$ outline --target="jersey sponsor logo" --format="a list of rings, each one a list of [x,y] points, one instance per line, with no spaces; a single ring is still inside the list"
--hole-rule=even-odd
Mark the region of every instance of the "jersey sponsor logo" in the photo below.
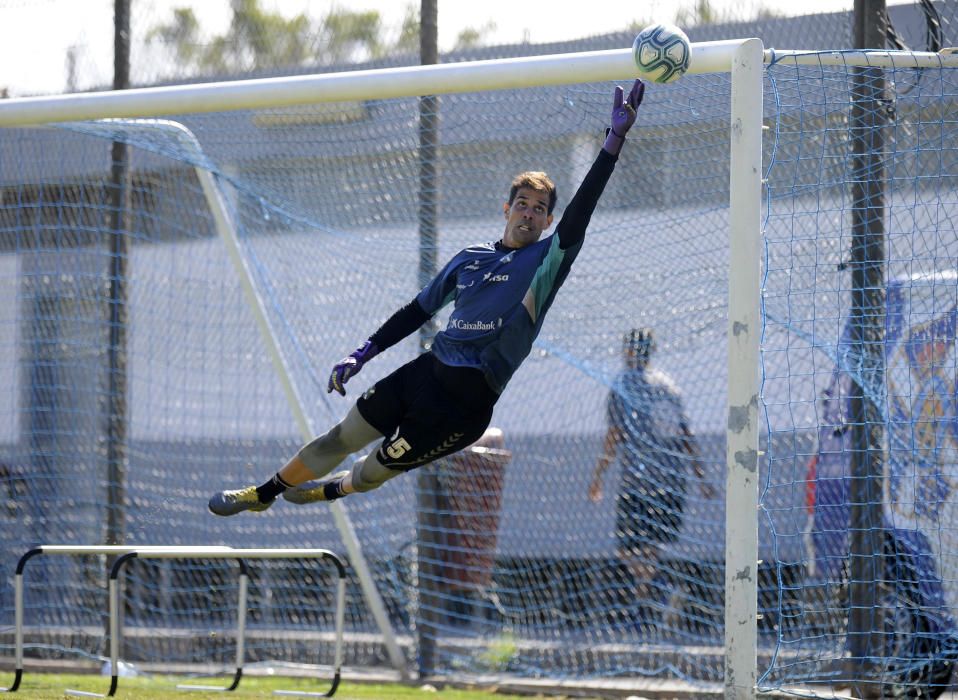
[[[505,282],[509,280],[509,274],[497,274],[493,275],[491,272],[487,272],[483,277],[483,281],[494,282]]]
[[[466,270],[477,271],[481,268],[478,262],[472,262],[464,267],[463,269]]]
[[[494,321],[485,322],[483,321],[465,321],[461,319],[450,319],[448,326],[451,329],[473,331],[486,331],[495,330],[502,322],[501,318]]]
[[[500,257],[500,262],[505,263],[507,263],[512,262],[515,250],[506,255],[501,258]]]
[[[462,290],[472,287],[475,283],[475,280],[472,280],[468,285],[462,284],[457,284],[457,289]]]

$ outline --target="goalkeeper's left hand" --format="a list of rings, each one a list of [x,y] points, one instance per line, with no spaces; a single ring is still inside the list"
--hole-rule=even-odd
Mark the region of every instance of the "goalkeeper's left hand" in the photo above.
[[[615,86],[613,108],[611,118],[611,127],[608,132],[603,148],[612,155],[618,155],[627,133],[634,123],[636,119],[637,110],[643,98],[645,86],[641,80],[637,79],[634,83],[628,97],[624,99],[624,92],[621,86]]]
[[[359,373],[365,363],[377,355],[380,349],[371,340],[367,340],[362,345],[333,367],[328,381],[327,394],[336,391],[345,397],[345,385],[351,377]]]

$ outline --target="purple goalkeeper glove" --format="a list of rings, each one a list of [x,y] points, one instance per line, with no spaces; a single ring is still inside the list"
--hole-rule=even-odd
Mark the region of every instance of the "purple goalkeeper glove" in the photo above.
[[[623,89],[619,86],[615,87],[613,108],[611,118],[611,127],[608,132],[603,148],[612,155],[618,155],[627,133],[636,120],[636,112],[643,98],[645,86],[641,80],[636,80],[627,98],[624,99]]]
[[[377,347],[372,341],[367,340],[358,348],[334,366],[329,377],[327,392],[330,393],[335,390],[345,397],[345,385],[351,377],[358,374],[364,364],[380,353]]]

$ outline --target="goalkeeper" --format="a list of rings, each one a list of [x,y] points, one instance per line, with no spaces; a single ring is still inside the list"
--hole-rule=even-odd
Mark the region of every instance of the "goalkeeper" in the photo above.
[[[418,295],[389,318],[367,341],[332,368],[327,389],[345,395],[345,384],[375,356],[416,331],[450,300],[455,304],[446,328],[436,335],[431,349],[374,384],[352,407],[342,421],[300,449],[280,471],[262,485],[218,492],[209,499],[209,511],[222,516],[267,509],[279,495],[296,504],[332,500],[377,488],[391,478],[469,446],[479,438],[490,423],[494,405],[516,369],[527,356],[556,294],[581,248],[590,218],[610,177],[644,94],[644,84],[637,79],[628,95],[615,86],[611,122],[603,146],[551,236],[539,239],[552,223],[557,196],[555,186],[544,172],[523,172],[512,181],[508,200],[503,206],[505,229],[500,241],[472,246],[458,252]],[[380,447],[353,464],[352,469],[329,475],[347,456],[378,440]]]

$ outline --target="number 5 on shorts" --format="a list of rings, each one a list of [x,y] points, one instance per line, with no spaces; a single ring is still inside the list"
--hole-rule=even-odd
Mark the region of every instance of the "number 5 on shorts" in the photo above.
[[[411,449],[411,445],[403,438],[399,437],[386,447],[386,452],[388,456],[394,459],[398,459],[399,458]]]

